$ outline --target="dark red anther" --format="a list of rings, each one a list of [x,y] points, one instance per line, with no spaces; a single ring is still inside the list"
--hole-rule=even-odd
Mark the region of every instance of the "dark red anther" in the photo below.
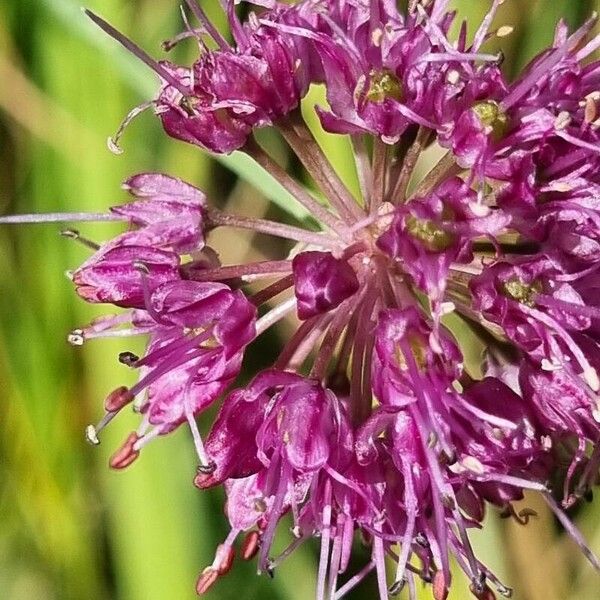
[[[261,517],[257,522],[257,526],[259,529],[259,530],[263,531],[267,528],[268,522],[268,521],[265,517]]]
[[[447,600],[449,592],[447,587],[445,575],[444,575],[443,571],[437,571],[434,576],[432,584],[434,600]]]
[[[202,595],[206,593],[215,583],[219,577],[219,573],[212,568],[208,568],[200,575],[197,581],[196,587],[196,591],[198,595]]]
[[[251,560],[255,557],[259,550],[261,537],[258,531],[251,531],[246,534],[241,549],[241,553],[242,559],[247,561]]]
[[[118,358],[119,362],[127,366],[131,367],[135,366],[135,363],[139,360],[139,356],[129,351],[119,353]]]
[[[215,462],[211,460],[206,464],[202,464],[198,465],[197,470],[198,474],[203,474],[208,475],[212,474],[216,470],[217,466]]]
[[[194,486],[200,489],[208,489],[214,485],[214,479],[211,474],[202,472],[198,472],[194,478],[193,482]]]
[[[104,403],[104,407],[107,412],[116,412],[120,410],[134,399],[134,397],[127,387],[122,386],[111,392],[106,398]]]
[[[224,544],[221,544],[217,547],[216,556],[219,567],[218,565],[217,571],[220,576],[226,575],[230,570],[234,561],[235,553],[232,547]]]
[[[140,439],[136,432],[132,432],[127,438],[123,444],[111,457],[109,461],[110,467],[114,469],[124,469],[136,460],[139,455],[139,451],[134,449],[135,443]]]
[[[496,600],[496,596],[492,590],[486,585],[482,592],[477,593],[477,592],[472,584],[469,589],[478,600]]]

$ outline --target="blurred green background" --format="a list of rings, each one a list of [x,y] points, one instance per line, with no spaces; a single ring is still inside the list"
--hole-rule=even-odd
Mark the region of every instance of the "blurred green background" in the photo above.
[[[91,448],[83,440],[83,427],[100,416],[103,396],[115,386],[130,382],[131,374],[115,360],[119,351],[132,348],[130,343],[92,342],[79,349],[66,345],[66,333],[104,311],[90,308],[76,298],[64,273],[85,259],[85,249],[57,235],[61,227],[34,225],[0,229],[0,600],[192,600],[197,573],[212,560],[214,548],[227,532],[219,491],[199,493],[191,485],[195,464],[190,436],[185,428],[146,447],[139,461],[125,472],[109,472],[106,458],[137,421],[135,415],[122,415],[105,433],[100,448]],[[193,147],[165,138],[156,119],[146,114],[129,128],[122,143],[126,153],[117,158],[108,152],[105,141],[131,106],[152,97],[156,83],[151,73],[90,24],[79,10],[79,0],[3,0],[0,4],[0,213],[84,210],[101,211],[126,199],[119,189],[120,181],[133,172],[156,169],[187,178],[207,191],[216,202],[250,215],[277,214],[265,196],[278,196],[277,190],[261,179],[257,189]],[[527,502],[540,513],[526,529],[490,514],[485,534],[473,534],[479,555],[516,589],[515,598],[523,600],[599,599],[600,580],[536,499]],[[574,26],[600,6],[598,0],[507,0],[497,22],[515,25],[515,33],[505,40],[506,68],[512,73],[550,40],[560,15]],[[316,546],[301,548],[277,573],[274,580],[255,577],[253,564],[240,564],[208,594],[208,599],[275,599],[308,600],[313,597]],[[156,56],[161,56],[160,42],[181,30],[178,2],[171,0],[90,0],[86,3]],[[220,240],[232,260],[273,253],[273,248],[245,235],[233,234]],[[600,551],[600,502],[577,509],[573,515],[596,551]],[[321,136],[342,175],[355,184],[343,139]],[[487,0],[454,1],[470,21],[477,24],[488,7]],[[94,239],[103,239],[115,232],[112,225],[86,225],[80,229]],[[373,598],[376,592],[371,581],[358,589],[353,598]],[[471,598],[460,577],[450,599]],[[193,43],[175,51],[181,61],[193,58]],[[202,3],[222,23],[216,0]],[[285,161],[285,151],[273,137],[273,150]],[[253,178],[252,170],[234,160],[234,167]]]

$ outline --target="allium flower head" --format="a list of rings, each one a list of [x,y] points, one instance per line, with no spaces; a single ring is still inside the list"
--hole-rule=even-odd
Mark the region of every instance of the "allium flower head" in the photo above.
[[[152,105],[168,135],[219,154],[242,149],[287,189],[319,225],[292,225],[222,212],[194,186],[159,173],[136,174],[123,185],[135,199],[98,217],[124,221],[127,231],[104,243],[71,276],[77,292],[86,301],[113,304],[126,310],[71,333],[73,345],[101,337],[146,334],[149,343],[143,357],[124,350],[119,359],[139,372],[139,381],[130,388],[119,386],[108,394],[101,423],[86,430],[90,442],[130,402],[141,414],[141,423],[110,460],[114,469],[130,466],[146,443],[186,422],[192,432],[199,464],[193,483],[200,489],[224,485],[231,531],[197,581],[197,592],[204,593],[232,568],[233,557],[257,558],[259,572],[273,572],[296,547],[314,537],[321,541],[316,599],[340,599],[374,571],[382,600],[406,587],[412,600],[419,579],[431,584],[435,600],[448,597],[451,556],[468,577],[474,597],[487,599],[512,593],[474,554],[468,530],[482,525],[488,506],[520,520],[513,503],[528,491],[540,493],[596,569],[600,563],[563,511],[585,496],[596,481],[600,462],[600,214],[599,63],[587,60],[600,45],[600,38],[587,39],[596,17],[572,33],[560,22],[553,43],[511,83],[502,74],[501,56],[484,51],[487,39],[507,33],[489,29],[501,0],[495,0],[470,43],[464,23],[456,40],[448,37],[455,18],[446,0],[410,1],[406,12],[387,1],[306,0],[292,5],[261,1],[242,24],[232,1],[223,1],[234,41],[229,45],[195,2],[186,1],[197,22],[176,39],[195,38],[201,53],[192,65],[157,62],[94,14],[93,20],[155,70],[162,80]],[[316,109],[325,130],[351,135],[361,193],[356,199],[338,176],[297,110],[311,84],[325,84],[328,106]],[[226,265],[210,245],[222,227],[240,228],[289,240],[292,251],[270,261]],[[271,366],[242,385],[237,382],[246,348],[284,318],[296,325]],[[255,129],[276,126],[328,202],[322,204],[255,141]],[[293,522],[289,547],[276,556],[271,542],[286,516]],[[355,538],[364,540],[371,556],[357,573],[348,573]],[[465,331],[487,348],[480,365],[465,361]],[[423,178],[415,168],[424,150],[436,146],[442,157]],[[220,409],[203,441],[195,419],[216,403]],[[65,215],[65,220],[94,219],[94,215]]]

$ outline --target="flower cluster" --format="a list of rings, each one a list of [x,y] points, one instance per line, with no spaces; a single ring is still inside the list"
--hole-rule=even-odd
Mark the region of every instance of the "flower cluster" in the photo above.
[[[448,597],[451,555],[470,579],[473,595],[483,600],[512,593],[474,554],[467,530],[482,525],[487,505],[520,519],[513,505],[528,489],[541,495],[596,568],[600,564],[563,511],[588,494],[598,477],[600,459],[600,64],[587,60],[600,45],[600,36],[586,42],[595,17],[573,33],[559,23],[553,43],[511,83],[503,75],[500,55],[481,52],[488,39],[510,34],[510,28],[490,29],[501,0],[496,0],[470,42],[464,24],[456,40],[447,38],[456,15],[447,11],[448,0],[411,0],[405,12],[387,0],[307,0],[291,5],[262,0],[243,23],[232,0],[224,2],[234,42],[230,45],[193,0],[186,1],[197,22],[166,47],[191,36],[200,44],[201,54],[191,67],[155,61],[93,13],[91,18],[155,70],[162,84],[150,103],[167,134],[217,154],[243,150],[274,176],[320,223],[321,231],[218,211],[194,186],[159,173],[137,174],[124,184],[134,201],[111,209],[110,217],[130,224],[128,231],[103,244],[72,276],[78,294],[88,302],[108,303],[127,309],[70,334],[72,344],[104,336],[148,335],[146,354],[121,353],[120,361],[140,371],[139,383],[110,392],[100,424],[88,427],[88,440],[97,444],[99,431],[131,402],[143,419],[110,461],[115,469],[130,465],[148,441],[187,422],[193,435],[200,465],[193,483],[200,489],[224,485],[231,532],[197,582],[198,593],[203,593],[231,568],[236,552],[245,560],[257,556],[259,572],[272,572],[300,543],[318,536],[321,546],[316,599],[340,599],[374,571],[382,600],[406,587],[414,599],[417,580],[431,583],[435,600]],[[317,109],[324,130],[352,136],[361,195],[356,199],[341,181],[300,116],[298,106],[312,83],[325,85],[328,105]],[[209,242],[221,227],[243,228],[293,241],[292,254],[277,260],[223,266]],[[268,328],[295,315],[297,325],[272,367],[255,375],[247,386],[235,388],[245,349]],[[280,167],[252,136],[256,128],[276,126],[328,200],[325,206]],[[487,349],[480,365],[464,362],[464,331],[478,337]],[[358,534],[372,555],[360,572],[345,576]],[[293,539],[280,556],[271,555],[277,525],[289,515]],[[421,152],[436,145],[443,156],[421,181],[414,174]],[[195,419],[217,401],[220,409],[203,441]],[[398,565],[393,576],[385,570],[390,557]],[[258,292],[247,284],[263,282]]]

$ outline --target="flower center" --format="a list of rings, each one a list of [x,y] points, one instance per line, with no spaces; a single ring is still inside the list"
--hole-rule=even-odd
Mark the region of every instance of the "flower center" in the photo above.
[[[401,82],[397,76],[392,72],[387,70],[378,71],[374,70],[369,73],[369,87],[366,94],[366,99],[372,102],[379,103],[391,98],[400,102],[403,98],[403,87]]]
[[[454,244],[456,238],[453,234],[446,231],[433,221],[425,219],[418,219],[413,215],[409,215],[406,219],[406,228],[410,235],[422,243],[427,250],[434,252],[439,252],[445,250]]]
[[[501,109],[497,102],[493,100],[486,100],[473,105],[472,109],[479,119],[483,126],[490,129],[492,138],[497,141],[503,138],[507,131],[508,127],[508,117]]]
[[[535,281],[531,284],[527,284],[519,279],[512,279],[503,283],[503,292],[511,298],[522,304],[531,307],[535,306],[535,299],[538,293],[542,291],[542,287],[540,281]]]

